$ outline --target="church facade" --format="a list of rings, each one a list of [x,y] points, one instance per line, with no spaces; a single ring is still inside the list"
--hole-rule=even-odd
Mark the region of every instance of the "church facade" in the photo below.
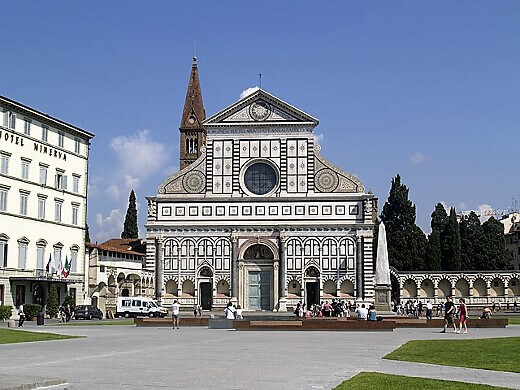
[[[317,119],[263,90],[259,89],[208,118],[205,117],[196,61],[194,58],[181,125],[181,170],[164,180],[155,196],[148,197],[147,242],[147,268],[155,269],[157,299],[165,306],[177,299],[183,305],[199,304],[205,309],[223,307],[231,300],[246,310],[287,310],[300,301],[310,304],[335,298],[372,302],[374,297],[373,252],[373,231],[378,201],[356,177],[328,162],[322,155],[313,133],[318,123]]]

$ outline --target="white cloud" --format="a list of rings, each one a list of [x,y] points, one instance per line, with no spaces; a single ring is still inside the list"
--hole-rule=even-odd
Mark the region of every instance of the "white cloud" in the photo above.
[[[425,156],[420,152],[416,152],[410,157],[410,161],[413,165],[417,165],[420,164],[425,161]]]
[[[123,173],[137,177],[141,177],[146,176],[161,170],[161,168],[169,161],[169,155],[164,144],[150,139],[150,132],[147,130],[142,130],[136,134],[129,136],[120,136],[116,137],[111,140],[110,146],[115,153],[122,165],[122,169]]]
[[[125,182],[125,186],[127,190],[135,190],[139,188],[140,184],[140,179],[132,176],[132,175],[127,174],[125,175],[124,176]]]
[[[121,194],[121,192],[117,184],[111,184],[104,192],[114,200],[116,201],[120,199],[119,198]]]
[[[324,134],[322,133],[318,133],[320,134],[314,134],[314,142],[320,146],[324,139]]]
[[[458,205],[458,210],[461,211],[465,211],[468,207],[466,203],[464,202],[460,202]]]
[[[256,87],[250,87],[242,91],[242,92],[239,97],[239,100],[244,98],[250,95],[260,89],[258,86],[254,86]]]
[[[480,213],[480,218],[481,222],[487,221],[493,214],[494,209],[493,208],[491,205],[487,204],[482,204],[477,207],[477,208]]]
[[[125,212],[120,209],[113,209],[108,216],[104,217],[102,214],[96,213],[96,223],[97,231],[94,236],[94,240],[97,242],[102,242],[107,240],[107,239],[120,237],[121,233],[123,229],[124,222]]]

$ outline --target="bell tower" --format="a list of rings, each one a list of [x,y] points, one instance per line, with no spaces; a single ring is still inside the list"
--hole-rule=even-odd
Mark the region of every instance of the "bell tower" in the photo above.
[[[201,154],[200,150],[206,141],[206,131],[201,123],[206,119],[201,90],[197,64],[197,58],[193,57],[192,67],[180,126],[180,169],[183,169],[195,161]]]

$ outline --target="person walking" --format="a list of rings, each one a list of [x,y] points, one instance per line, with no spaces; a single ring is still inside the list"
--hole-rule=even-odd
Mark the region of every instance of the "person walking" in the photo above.
[[[467,334],[467,307],[465,303],[465,299],[460,297],[459,302],[459,328],[460,326],[459,332],[462,333]],[[464,328],[464,332],[462,332],[463,326]]]
[[[177,300],[174,300],[173,304],[172,305],[172,322],[173,328],[171,329],[175,329],[175,328],[179,329],[179,322],[180,306]]]
[[[236,312],[236,319],[243,320],[243,313],[242,315],[243,310],[240,305],[237,305]]]
[[[453,317],[455,313],[455,305],[452,301],[451,297],[448,296],[446,299],[446,302],[444,306],[444,328],[442,332],[440,333],[446,333],[447,326],[449,325],[453,326],[453,333],[457,333],[457,329],[453,319]]]
[[[25,316],[23,304],[24,303],[20,304],[18,311],[19,316],[19,320],[18,327],[22,327],[25,320]]]

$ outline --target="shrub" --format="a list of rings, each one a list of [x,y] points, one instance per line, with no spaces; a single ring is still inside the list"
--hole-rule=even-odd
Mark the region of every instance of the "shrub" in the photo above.
[[[10,319],[10,318],[12,314],[12,306],[7,306],[9,305],[3,306],[5,305],[0,305],[0,320],[2,320],[2,321]]]
[[[46,310],[47,314],[52,318],[56,317],[57,314],[59,310],[59,304],[57,290],[55,284],[51,285],[47,303]]]
[[[24,312],[26,317],[29,318],[35,317],[41,312],[42,306],[39,304],[24,304]]]

